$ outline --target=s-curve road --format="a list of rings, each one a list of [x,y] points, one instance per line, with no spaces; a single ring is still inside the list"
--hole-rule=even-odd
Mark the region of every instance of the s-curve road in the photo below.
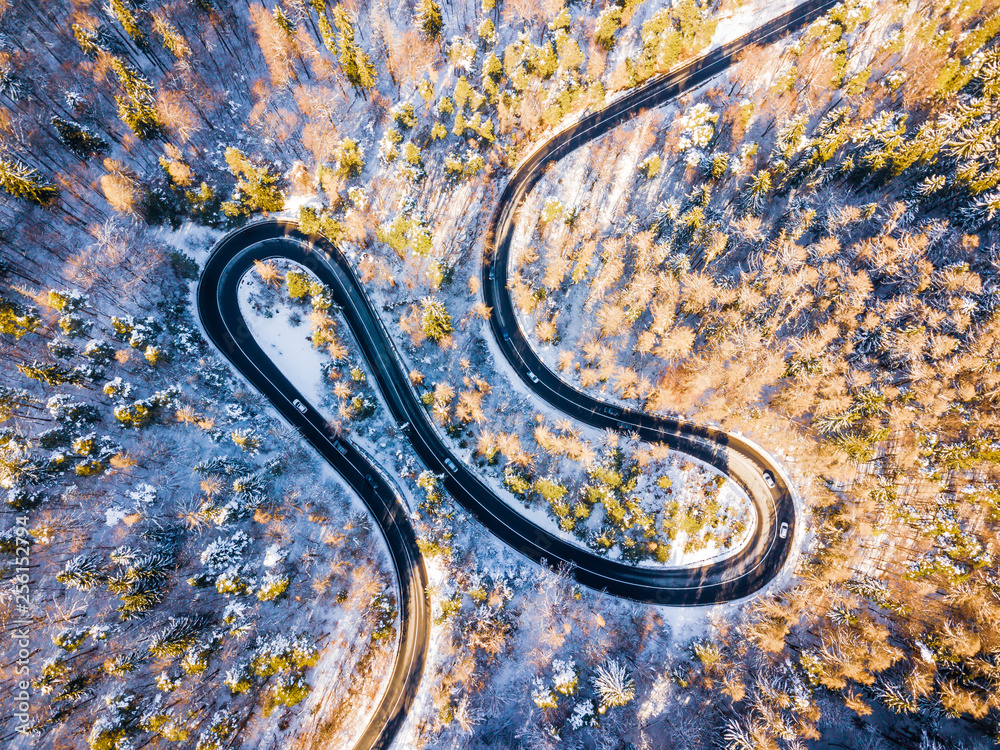
[[[753,500],[757,528],[741,553],[720,562],[682,571],[688,582],[678,581],[664,604],[696,604],[740,598],[760,589],[778,573],[792,549],[795,511],[792,493],[777,462],[754,444],[737,435],[684,420],[656,416],[603,402],[563,381],[540,360],[520,328],[507,285],[508,265],[517,208],[552,163],[651,107],[662,105],[701,85],[728,68],[742,50],[751,45],[770,43],[808,23],[837,4],[840,0],[809,0],[736,40],[648,82],[566,128],[541,143],[516,167],[499,199],[487,230],[481,282],[485,304],[491,308],[490,329],[498,348],[529,389],[552,406],[579,421],[599,428],[634,434],[647,441],[661,442],[713,465],[743,487]]]
[[[724,70],[742,46],[772,41],[818,16],[834,2],[808,2],[731,44],[638,88],[550,139],[514,171],[494,214],[483,266],[484,297],[494,311],[490,327],[502,352],[533,392],[568,415],[598,427],[638,433],[644,440],[659,441],[714,465],[744,487],[753,500],[755,526],[745,547],[723,561],[685,569],[635,567],[601,557],[553,534],[521,516],[453,455],[432,425],[363,286],[341,251],[323,237],[304,236],[293,222],[273,220],[254,223],[230,233],[214,247],[200,278],[197,294],[199,314],[207,335],[243,376],[290,422],[365,502],[386,542],[399,585],[400,645],[384,695],[355,747],[363,749],[389,747],[403,722],[417,690],[426,655],[430,622],[425,569],[405,506],[371,460],[345,438],[337,437],[314,406],[308,403],[254,341],[238,306],[238,283],[258,259],[285,258],[307,267],[330,287],[364,355],[394,421],[410,425],[404,432],[426,467],[441,475],[447,491],[492,533],[532,560],[553,564],[567,563],[580,583],[615,595],[663,605],[694,605],[733,600],[756,592],[776,575],[789,555],[793,534],[782,537],[779,528],[794,529],[794,509],[790,492],[775,461],[750,443],[722,431],[633,411],[601,402],[567,385],[541,363],[518,327],[506,285],[506,262],[510,246],[514,209],[538,178],[543,166],[645,109],[666,102]]]

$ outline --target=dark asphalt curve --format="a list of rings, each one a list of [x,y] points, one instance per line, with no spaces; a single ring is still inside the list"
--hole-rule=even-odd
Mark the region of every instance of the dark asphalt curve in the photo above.
[[[579,583],[618,596],[664,605],[697,605],[739,599],[760,589],[778,573],[791,549],[792,533],[782,540],[777,532],[782,522],[794,529],[794,509],[790,492],[773,460],[750,443],[720,430],[627,410],[601,402],[565,384],[542,364],[520,331],[505,286],[514,209],[539,178],[542,167],[647,108],[662,104],[724,70],[744,45],[771,41],[808,22],[835,3],[828,1],[806,3],[731,44],[631,92],[544,143],[512,175],[494,214],[483,270],[485,302],[495,310],[490,325],[500,349],[531,390],[563,412],[587,424],[639,435],[646,440],[663,442],[723,470],[750,493],[756,517],[754,531],[742,550],[720,562],[686,569],[636,567],[602,557],[558,537],[521,516],[464,465],[441,440],[403,370],[391,340],[345,256],[324,238],[302,235],[294,222],[271,220],[250,224],[227,235],[212,249],[196,290],[198,311],[207,336],[242,375],[290,422],[365,502],[384,538],[397,576],[401,627],[399,648],[384,695],[355,748],[388,748],[405,719],[418,687],[426,655],[430,623],[426,573],[407,510],[393,488],[365,454],[333,432],[319,412],[298,392],[255,342],[238,307],[238,283],[256,259],[285,258],[305,266],[330,287],[368,363],[394,421],[410,425],[404,432],[426,467],[442,475],[446,490],[493,534],[534,561],[552,565],[566,563]],[[770,491],[762,480],[762,471],[769,470],[777,485]],[[296,399],[305,405],[304,414],[293,405]]]
[[[299,240],[305,240],[294,231],[294,225],[271,221],[248,225],[225,236],[213,250],[202,273],[197,290],[197,304],[202,324],[210,339],[244,377],[290,422],[363,500],[385,540],[397,580],[400,623],[399,644],[391,676],[382,699],[355,747],[359,750],[389,747],[406,717],[420,681],[429,638],[430,614],[426,572],[406,507],[370,459],[346,439],[341,440],[311,403],[302,414],[293,401],[309,404],[256,343],[238,306],[238,289],[241,277],[253,266],[253,260],[280,256],[297,262],[317,273],[328,285],[339,290],[347,312],[361,289],[345,263],[335,268],[325,263],[325,257]],[[373,370],[396,366],[383,361],[379,341],[366,326],[378,326],[369,307],[366,315],[349,316],[350,323]],[[340,281],[345,273],[351,278],[346,296]],[[394,394],[381,379],[379,383],[388,401]]]
[[[517,208],[551,164],[649,108],[669,102],[723,72],[747,46],[772,42],[808,23],[835,5],[840,0],[810,0],[738,39],[644,84],[544,141],[516,168],[498,202],[487,231],[482,274],[483,301],[493,310],[489,325],[497,346],[528,388],[555,408],[581,422],[662,443],[707,462],[729,476],[747,491],[753,502],[756,526],[748,543],[737,555],[700,567],[661,572],[656,576],[659,589],[648,600],[674,605],[704,604],[742,598],[760,589],[778,573],[792,549],[795,511],[792,493],[777,463],[756,445],[732,433],[688,421],[651,415],[603,402],[563,381],[540,360],[521,330],[507,286],[508,263]],[[775,486],[769,487],[763,478],[766,471]],[[642,576],[651,582],[654,576],[642,568]],[[569,560],[582,567],[577,557]]]

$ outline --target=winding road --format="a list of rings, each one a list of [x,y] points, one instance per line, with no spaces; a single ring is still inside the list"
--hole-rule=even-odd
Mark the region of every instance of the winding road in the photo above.
[[[308,268],[333,291],[395,422],[408,424],[405,434],[425,466],[442,476],[445,489],[493,534],[532,560],[552,565],[566,563],[579,583],[615,595],[663,605],[698,605],[739,599],[761,589],[780,571],[792,549],[793,532],[782,538],[779,529],[795,530],[794,502],[783,471],[769,455],[741,437],[686,421],[658,417],[599,401],[567,384],[542,364],[520,329],[505,285],[515,209],[541,175],[545,166],[649,107],[660,105],[722,72],[745,45],[772,41],[812,20],[836,2],[812,0],[733,42],[645,84],[545,141],[515,169],[491,219],[482,268],[483,296],[494,312],[489,324],[496,344],[529,389],[556,409],[579,421],[600,428],[638,434],[644,440],[663,443],[715,466],[741,485],[752,498],[756,526],[742,549],[724,560],[688,569],[637,567],[604,558],[559,537],[521,516],[453,454],[432,424],[373,305],[345,255],[325,238],[303,235],[293,221],[271,220],[250,224],[227,235],[212,250],[198,284],[197,305],[205,332],[226,358],[338,472],[368,507],[386,542],[398,580],[400,619],[399,647],[385,693],[355,748],[384,748],[391,745],[416,694],[426,656],[430,624],[427,577],[406,506],[365,452],[332,431],[321,414],[296,390],[255,341],[238,307],[238,283],[257,259],[284,258]],[[773,476],[774,488],[764,483],[764,471]]]

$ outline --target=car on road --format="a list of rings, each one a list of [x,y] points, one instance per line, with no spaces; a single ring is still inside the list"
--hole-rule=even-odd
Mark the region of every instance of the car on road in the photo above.
[[[501,333],[504,340],[509,343],[510,341],[510,337],[508,332],[505,327],[501,327]]]
[[[604,413],[610,416],[619,416],[620,412],[616,407],[607,406],[603,408]]]
[[[494,282],[495,278],[495,268],[491,266],[489,274],[489,280]]]
[[[787,537],[789,528],[788,524],[784,521],[779,528],[779,538],[784,539]]]
[[[338,452],[340,452],[342,455],[346,455],[346,447],[339,441],[334,441],[334,446]]]
[[[768,471],[764,471],[762,474],[765,484],[770,488],[775,488],[775,483],[773,475]]]
[[[456,472],[457,468],[456,464],[449,458],[445,458],[444,461],[445,466],[452,472]]]
[[[530,381],[534,383],[538,383],[539,381],[538,377],[532,372],[528,370],[527,375],[527,376]]]
[[[303,402],[298,399],[294,399],[293,404],[298,411],[303,414],[307,414],[307,408]]]
[[[377,482],[375,478],[370,474],[366,474],[365,479],[373,488],[377,488]]]

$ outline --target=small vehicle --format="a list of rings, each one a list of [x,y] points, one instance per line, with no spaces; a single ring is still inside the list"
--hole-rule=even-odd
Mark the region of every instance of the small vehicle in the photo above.
[[[775,488],[775,483],[773,475],[768,471],[764,471],[762,474],[765,484],[770,488]]]
[[[375,479],[372,475],[368,474],[364,476],[366,480],[373,488],[377,488],[377,483]]]
[[[491,267],[490,269],[489,276],[489,280],[494,282],[495,278],[495,267]]]
[[[531,382],[536,383],[540,382],[538,378],[533,372],[529,371],[528,370],[527,375],[527,376]]]
[[[787,538],[789,528],[787,523],[783,522],[779,528],[779,538],[783,539]]]
[[[307,414],[307,407],[298,399],[294,399],[293,404],[298,411],[303,414]]]
[[[610,416],[619,416],[619,410],[614,407],[608,406],[603,408],[604,413]]]
[[[456,472],[457,468],[456,464],[449,458],[445,458],[444,463],[448,469],[452,472]]]
[[[344,445],[339,441],[334,441],[334,446],[342,455],[346,455],[346,449]]]
[[[503,339],[507,342],[510,342],[510,337],[505,327],[501,327],[501,331]]]

